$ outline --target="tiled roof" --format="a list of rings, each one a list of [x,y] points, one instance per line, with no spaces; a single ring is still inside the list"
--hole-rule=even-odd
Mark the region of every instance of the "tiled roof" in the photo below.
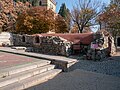
[[[52,3],[56,5],[56,1],[54,0],[50,0]]]
[[[71,34],[67,33],[69,34],[35,34],[32,36],[58,36],[63,38],[69,41],[74,43],[75,44],[81,44],[79,43],[86,44],[90,44],[92,42],[93,38],[93,33],[89,33],[75,34]]]

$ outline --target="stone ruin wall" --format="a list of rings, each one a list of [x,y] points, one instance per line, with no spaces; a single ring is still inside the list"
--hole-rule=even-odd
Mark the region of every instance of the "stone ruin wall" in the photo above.
[[[30,51],[46,54],[61,55],[67,56],[71,53],[70,52],[71,49],[70,49],[72,45],[72,42],[67,41],[67,40],[57,36],[39,36],[39,43],[36,43],[35,41],[35,37],[37,36],[29,35],[24,35],[13,34],[13,44],[16,46],[21,46],[32,47],[32,49]],[[99,48],[103,50],[102,52],[100,51],[97,52],[96,56],[98,59],[103,58],[104,58],[109,55],[106,54],[109,54],[111,56],[115,54],[116,54],[116,50],[114,42],[114,38],[109,34],[105,31],[99,31],[101,32],[97,32],[94,36],[94,38],[99,44]],[[93,50],[91,49],[89,50],[88,51],[87,56],[91,57],[93,60],[95,56],[94,56],[95,54]],[[23,36],[25,37],[25,42],[23,42],[23,39],[22,41]],[[101,40],[102,38],[104,42],[101,42]]]
[[[86,58],[92,60],[90,59],[95,60],[99,60],[107,57],[112,56],[116,54],[116,49],[114,41],[114,39],[110,34],[110,33],[104,30],[102,30],[100,31],[95,34],[94,35],[94,41],[92,43],[94,42],[98,44],[98,47],[95,52],[95,49],[92,49],[88,50],[88,52],[86,56]]]
[[[103,42],[102,48],[107,48],[108,51],[110,56],[112,56],[116,54],[116,49],[114,39],[110,33],[104,30],[100,30],[102,31],[98,33],[100,33],[102,38],[104,39],[104,44]]]
[[[71,45],[71,43],[62,39],[62,38],[54,36],[49,36],[45,37],[40,37],[40,43],[39,44],[35,43],[34,42],[34,46],[33,51],[45,54],[50,54],[59,55],[63,55],[67,56],[68,54],[68,49]]]
[[[21,46],[32,47],[33,45],[33,38],[35,38],[29,35],[25,35],[13,34],[13,42],[14,46]],[[23,42],[22,37],[23,39],[23,35],[25,38],[25,42]]]
[[[14,34],[13,37],[13,41],[15,46],[24,46],[30,48],[31,48],[31,50],[27,50],[25,51],[29,51],[45,54],[57,55],[61,55],[68,56],[69,54],[69,50],[68,50],[72,44],[72,43],[60,37],[56,36],[39,36],[39,43],[36,43],[35,38],[36,36],[29,35],[22,35]],[[23,36],[25,37],[25,42],[23,42]]]

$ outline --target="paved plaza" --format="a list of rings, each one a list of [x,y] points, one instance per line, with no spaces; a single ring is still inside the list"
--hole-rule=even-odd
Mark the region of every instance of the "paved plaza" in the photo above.
[[[38,59],[24,56],[12,54],[3,52],[0,52],[0,69],[7,68],[20,65],[22,64],[31,63],[37,60],[38,60]]]
[[[88,71],[86,71],[78,69],[79,70],[75,70],[71,72],[66,73],[62,73],[55,77],[55,78],[48,81],[42,84],[38,85],[35,86],[27,89],[28,90],[120,90],[120,79],[119,77],[115,77],[107,75],[96,73]]]
[[[116,55],[112,57],[107,58],[100,61],[96,61],[86,60],[79,60],[76,64],[71,67],[71,70],[80,69],[87,71],[90,71],[103,74],[115,76],[120,77],[120,48],[118,48],[118,51]]]
[[[27,89],[28,90],[119,90],[120,88],[120,52],[118,52],[115,56],[99,61],[98,61],[80,60],[70,68],[70,72],[64,72],[58,75],[54,78],[49,80],[46,82]],[[8,67],[14,66],[26,63],[31,63],[39,59],[34,58],[25,56],[23,55],[12,54],[10,53],[0,52],[0,69],[2,69]],[[21,53],[25,53],[27,55],[35,55],[41,57],[45,56],[41,54],[35,54],[37,53],[32,54],[22,51],[16,51],[17,54],[17,52]],[[55,60],[56,56],[54,56],[44,55],[51,59],[54,58]],[[59,60],[64,59],[64,57],[57,56],[58,61]],[[1,48],[1,50],[4,50],[4,48]],[[68,59],[69,58],[65,59],[67,61]],[[7,49],[6,47],[5,52]],[[15,52],[14,49],[13,52]],[[8,51],[10,50],[9,48]]]
[[[42,84],[38,85],[35,86],[27,89],[28,90],[120,90],[120,52],[118,51],[116,55],[113,57],[111,57],[101,61],[96,61],[80,60],[75,64],[71,67],[71,71],[67,73],[62,73],[58,75],[58,76],[51,80]]]

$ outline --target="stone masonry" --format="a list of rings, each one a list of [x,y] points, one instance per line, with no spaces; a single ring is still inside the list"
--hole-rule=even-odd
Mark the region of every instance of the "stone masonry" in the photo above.
[[[69,56],[74,48],[72,46],[77,44],[78,45],[80,46],[79,51],[82,49],[81,44],[81,42],[83,46],[84,45],[90,46],[90,44],[97,45],[97,47],[92,47],[87,49],[85,55],[86,53],[87,59],[100,59],[105,58],[105,57],[114,55],[116,52],[116,50],[113,37],[107,32],[105,30],[101,30],[95,34],[65,34],[41,34],[27,35],[23,35],[13,34],[13,41],[15,46],[24,46],[29,48],[25,51],[30,51],[44,54],[57,55]],[[93,35],[93,39],[92,40],[92,35]],[[82,51],[81,54],[83,53]]]
[[[114,56],[112,55],[116,54],[116,49],[114,41],[114,39],[110,34],[109,32],[108,34],[108,32],[104,30],[102,30],[98,31],[95,35],[94,33],[94,41],[91,43],[97,46],[92,47],[90,48],[92,49],[88,50],[87,57],[87,59],[98,60],[105,58],[109,56]]]
[[[13,35],[14,45],[17,46],[22,46],[31,47],[31,50],[25,50],[27,51],[31,51],[39,53],[55,55],[61,55],[68,56],[69,54],[69,50],[72,43],[68,41],[67,40],[57,36],[41,36],[25,35],[19,35],[15,34]]]

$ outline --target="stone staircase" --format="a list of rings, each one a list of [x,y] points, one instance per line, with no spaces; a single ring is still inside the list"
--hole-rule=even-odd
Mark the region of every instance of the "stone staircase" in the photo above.
[[[44,60],[39,60],[41,61],[36,61],[31,63],[20,65],[8,68],[0,70],[0,90],[22,90],[30,87],[44,82],[49,80],[50,79],[51,79],[61,72],[63,70],[59,69],[55,69],[55,65],[50,64],[51,62],[52,61]]]

